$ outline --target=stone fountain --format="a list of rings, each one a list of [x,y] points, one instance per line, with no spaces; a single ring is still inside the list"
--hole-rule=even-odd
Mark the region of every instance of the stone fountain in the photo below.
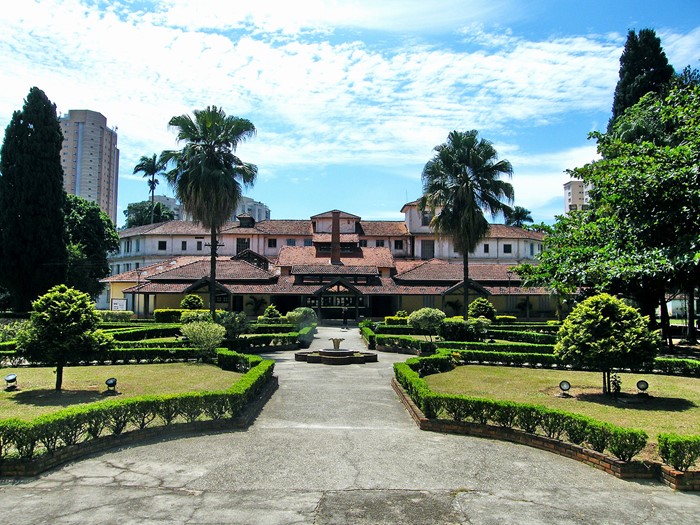
[[[369,362],[377,362],[377,354],[370,352],[360,352],[352,350],[341,349],[340,345],[344,338],[329,338],[333,345],[333,349],[325,349],[317,351],[301,351],[295,353],[295,360],[310,363],[317,363],[337,365],[352,364],[361,364]]]

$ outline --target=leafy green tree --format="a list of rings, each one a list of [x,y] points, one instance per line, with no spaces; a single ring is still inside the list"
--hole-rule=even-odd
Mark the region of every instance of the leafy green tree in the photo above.
[[[603,393],[611,393],[611,370],[619,368],[643,369],[653,364],[660,342],[656,333],[649,330],[649,320],[643,316],[633,307],[626,305],[623,301],[608,294],[601,294],[589,298],[578,304],[564,321],[558,333],[555,349],[555,353],[563,362],[579,367],[591,368],[603,372]]]
[[[124,214],[126,218],[125,228],[129,228],[173,220],[175,216],[173,211],[169,208],[158,201],[153,205],[146,200],[141,202],[128,204]]]
[[[157,176],[163,173],[165,167],[162,161],[158,159],[156,153],[151,156],[142,156],[134,168],[133,173],[135,174],[142,172],[144,177],[148,177],[148,184],[151,195],[151,224],[155,223],[155,189],[159,182]]]
[[[437,235],[451,237],[457,250],[463,257],[463,316],[467,318],[469,299],[469,254],[488,233],[489,224],[484,215],[484,210],[493,216],[511,210],[502,199],[512,202],[514,194],[511,184],[499,179],[501,175],[512,176],[512,165],[506,160],[497,160],[497,153],[491,142],[478,138],[478,131],[473,130],[465,132],[451,131],[446,142],[435,147],[435,156],[425,166],[422,173],[423,195],[419,203],[422,209],[429,209],[433,214],[431,225]]]
[[[56,375],[55,390],[60,391],[62,387],[63,369],[67,364],[91,358],[98,352],[108,349],[112,343],[112,337],[96,328],[101,320],[89,295],[64,285],[57,285],[33,302],[29,328],[19,334],[17,344],[20,355],[29,361],[47,364],[56,366]]]
[[[216,259],[219,230],[235,210],[242,193],[242,185],[248,186],[254,183],[257,172],[257,166],[242,161],[235,153],[239,144],[255,135],[255,126],[246,119],[226,115],[222,109],[215,106],[208,106],[205,110],[194,110],[194,118],[187,114],[173,117],[168,124],[177,130],[177,141],[186,143],[181,150],[164,151],[160,158],[163,163],[174,167],[166,174],[169,183],[174,187],[177,197],[194,219],[210,231],[211,238],[210,291],[210,308],[213,316],[215,307]]]
[[[202,309],[204,305],[204,301],[199,295],[193,294],[187,294],[180,303],[180,309],[186,309],[193,310]]]
[[[65,199],[64,216],[68,246],[68,264],[66,280],[66,284],[89,294],[92,298],[96,298],[105,286],[99,281],[111,274],[107,258],[110,253],[119,250],[119,238],[111,218],[102,211],[97,204],[77,196],[68,194]]]
[[[492,303],[485,298],[480,297],[471,302],[469,309],[469,316],[478,318],[479,317],[483,317],[491,321],[495,320],[496,314],[496,309]]]
[[[653,29],[641,29],[638,34],[633,30],[629,31],[626,43],[620,59],[619,79],[615,90],[611,121],[609,125],[609,130],[617,118],[624,113],[626,109],[635,105],[646,93],[653,92],[661,94],[668,86],[674,74],[673,68],[669,63],[661,44],[660,40]]]
[[[446,317],[445,313],[440,310],[433,308],[422,308],[411,313],[408,318],[408,323],[409,325],[426,333],[432,338],[438,331],[442,322]]]
[[[21,111],[15,111],[5,133],[5,137],[0,153],[0,284],[11,293],[13,308],[17,311],[28,311],[31,306],[31,301],[56,284],[65,281],[67,254],[64,233],[64,220],[63,211],[65,196],[63,188],[63,171],[61,166],[60,155],[63,139],[55,107],[40,88],[32,87]]]
[[[505,225],[510,226],[523,227],[525,223],[533,223],[534,221],[531,215],[531,212],[525,208],[520,206],[515,206],[515,207],[504,212],[505,218]]]
[[[316,313],[312,308],[306,307],[298,307],[286,314],[287,322],[296,325],[298,329],[305,327],[317,322],[317,317]]]
[[[217,322],[225,328],[227,337],[231,339],[237,339],[244,333],[245,333],[249,326],[249,322],[247,316],[244,312],[222,312],[217,314]]]

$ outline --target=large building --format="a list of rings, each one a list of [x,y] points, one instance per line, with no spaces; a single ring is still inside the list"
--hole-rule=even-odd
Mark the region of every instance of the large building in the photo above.
[[[399,309],[413,310],[425,306],[449,309],[459,301],[464,286],[462,260],[450,239],[436,237],[414,201],[403,206],[404,221],[364,221],[358,216],[337,210],[314,215],[308,220],[256,220],[245,213],[222,228],[219,238],[217,273],[217,307],[251,312],[250,304],[276,304],[283,312],[298,306],[313,307],[322,318],[336,318],[344,307],[351,309],[355,318],[387,315]],[[101,304],[109,305],[111,299],[126,299],[127,309],[137,309],[140,315],[151,315],[154,309],[176,307],[187,292],[201,294],[206,303],[209,286],[209,232],[192,222],[170,221],[120,231],[120,251],[110,259],[113,276],[108,279],[108,295]],[[542,248],[543,234],[495,223],[470,257],[470,293],[488,296],[501,312],[553,314],[554,306],[546,289],[521,289],[519,277],[510,269],[521,262],[533,262]]]
[[[96,203],[116,224],[119,159],[119,151],[117,147],[117,131],[107,127],[107,120],[101,113],[88,110],[71,110],[59,119],[64,139],[61,154],[61,160],[64,173],[64,187],[67,193],[76,195]]]
[[[564,184],[565,204],[565,213],[569,213],[570,211],[574,211],[587,209],[590,200],[589,197],[589,186],[585,184],[582,180],[573,179]]]

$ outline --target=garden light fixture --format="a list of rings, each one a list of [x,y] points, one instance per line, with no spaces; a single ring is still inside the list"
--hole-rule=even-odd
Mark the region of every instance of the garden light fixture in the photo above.
[[[116,391],[117,379],[113,377],[112,378],[108,378],[105,382],[107,389],[109,393],[116,393]]]
[[[559,387],[561,391],[558,395],[560,397],[571,397],[571,395],[567,392],[570,390],[571,386],[569,382],[565,380],[563,380],[559,383]]]
[[[12,390],[17,388],[17,375],[13,373],[12,373],[5,376],[6,386],[6,390]]]
[[[647,395],[647,390],[649,386],[648,382],[645,380],[639,380],[636,384],[637,388],[639,391],[639,395]]]

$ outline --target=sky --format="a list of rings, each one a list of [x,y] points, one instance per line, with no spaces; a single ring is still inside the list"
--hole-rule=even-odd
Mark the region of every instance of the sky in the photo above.
[[[105,114],[109,127],[117,128],[120,153],[118,225],[123,225],[126,204],[148,199],[147,180],[132,171],[140,157],[178,147],[169,119],[213,104],[254,123],[258,135],[238,146],[237,156],[258,166],[257,181],[244,194],[269,206],[273,219],[303,219],[336,208],[369,220],[402,220],[401,207],[422,195],[421,171],[451,130],[478,130],[513,167],[514,204],[530,209],[535,222],[552,222],[564,209],[563,184],[570,179],[565,171],[596,159],[596,148],[588,133],[606,128],[619,69],[619,59],[629,29],[654,28],[672,65],[679,71],[687,65],[700,69],[700,1],[600,0],[298,0],[294,1],[170,0],[155,2],[132,0],[0,0],[0,77],[0,125],[4,131],[14,111],[20,109],[32,85],[43,89],[61,115],[72,109],[88,109]],[[156,194],[175,195],[163,179]]]

